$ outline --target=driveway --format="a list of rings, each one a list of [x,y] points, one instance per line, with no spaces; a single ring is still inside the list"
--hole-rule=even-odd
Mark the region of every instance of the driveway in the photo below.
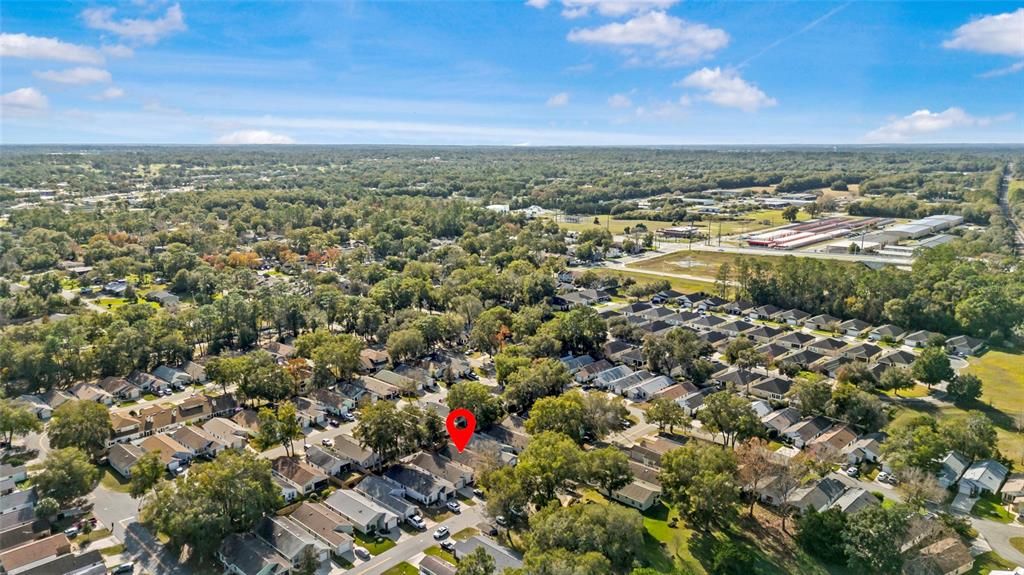
[[[433,539],[433,530],[429,530],[423,533],[404,539],[394,547],[366,562],[358,565],[348,570],[335,569],[332,573],[342,573],[354,575],[376,575],[400,563],[411,560],[428,548],[439,543]],[[446,526],[453,535],[466,528],[475,526],[485,520],[481,510],[482,504],[478,502],[473,506],[464,505],[462,513],[451,517],[440,524]]]
[[[101,484],[90,494],[89,498],[93,503],[93,513],[100,522],[111,529],[113,535],[124,543],[123,523],[127,520],[135,521],[138,511],[138,502],[127,493],[118,492],[106,488]]]

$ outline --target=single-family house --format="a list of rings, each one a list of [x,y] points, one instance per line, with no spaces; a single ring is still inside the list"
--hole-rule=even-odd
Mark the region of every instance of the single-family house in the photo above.
[[[86,383],[79,383],[68,390],[77,399],[83,401],[92,401],[108,407],[114,403],[114,399],[113,395],[97,385]]]
[[[456,575],[456,566],[435,556],[425,554],[418,564],[418,570],[420,575]]]
[[[1004,503],[1010,503],[1020,498],[1024,497],[1024,474],[1020,473],[1016,473],[1009,476],[1004,483],[1001,492]]]
[[[190,377],[192,382],[196,384],[203,384],[207,382],[208,378],[205,366],[194,361],[187,361],[182,368]]]
[[[839,331],[850,337],[860,337],[872,327],[872,325],[862,320],[854,318],[855,319],[846,320],[839,324]]]
[[[99,381],[98,386],[112,396],[118,401],[131,401],[138,400],[142,394],[142,390],[129,382],[125,378],[113,376],[108,376]]]
[[[824,331],[832,331],[841,323],[840,319],[828,314],[818,314],[804,321],[804,326],[813,330]]]
[[[173,439],[190,450],[194,456],[214,457],[226,449],[227,445],[208,432],[197,426],[192,425],[179,428],[170,434]]]
[[[399,464],[389,467],[383,474],[384,479],[405,489],[405,495],[411,499],[426,505],[432,505],[446,501],[454,495],[456,488],[452,483],[425,470],[416,466],[408,464]]]
[[[973,570],[975,559],[970,550],[958,537],[949,536],[924,547],[919,550],[916,557],[906,565],[903,572],[907,575],[961,575]]]
[[[444,479],[452,483],[457,490],[474,483],[474,470],[468,466],[458,463],[440,455],[421,451],[405,459],[406,462],[418,467],[436,476]]]
[[[292,358],[297,356],[297,350],[294,346],[275,341],[272,341],[263,345],[262,349],[267,352],[279,363],[283,363]]]
[[[140,420],[123,413],[114,412],[110,414],[111,430],[111,434],[108,440],[108,445],[132,441],[142,436],[143,430],[143,425]]]
[[[634,479],[632,482],[617,490],[612,492],[609,496],[613,500],[641,511],[645,511],[653,506],[659,501],[661,494],[661,490],[658,486],[642,481]]]
[[[228,572],[234,575],[281,575],[289,573],[292,566],[268,544],[251,532],[244,533],[233,533],[224,540],[217,552],[217,557]]]
[[[791,309],[780,312],[776,315],[776,320],[780,321],[792,326],[799,326],[803,325],[805,321],[811,317],[811,314],[798,309]]]
[[[802,417],[800,411],[793,407],[786,407],[770,413],[760,419],[768,430],[777,434],[782,434],[783,431],[800,421]]]
[[[150,292],[149,292],[144,296],[146,301],[157,303],[162,307],[174,310],[180,305],[180,298],[177,296],[165,290],[155,290]]]
[[[351,461],[328,450],[322,448],[316,445],[310,445],[305,450],[304,458],[307,463],[329,476],[337,476],[349,468]]]
[[[202,424],[201,428],[222,443],[228,448],[235,449],[241,449],[247,444],[250,432],[244,427],[243,427],[231,419],[220,417],[215,417]]]
[[[628,387],[623,390],[625,396],[634,401],[646,401],[659,391],[669,387],[674,383],[671,377],[663,375],[650,377]]]
[[[970,356],[977,356],[985,349],[985,341],[965,335],[957,335],[946,340],[946,348],[949,353],[963,357]]]
[[[855,440],[842,449],[842,453],[846,456],[848,464],[854,465],[863,462],[876,463],[880,461],[882,453],[881,445],[876,438],[865,436]]]
[[[1010,473],[1006,466],[994,460],[989,459],[974,462],[966,469],[960,479],[959,488],[959,493],[967,493],[973,496],[979,496],[986,493],[995,495],[999,493],[1000,489]]]
[[[904,329],[892,324],[885,324],[870,331],[868,335],[868,338],[873,341],[882,341],[897,342],[901,341],[906,332]]]
[[[727,322],[727,320],[714,315],[704,315],[699,318],[694,320],[690,323],[691,327],[700,331],[708,331],[719,327]]]
[[[379,463],[379,456],[374,452],[359,445],[357,441],[346,435],[339,435],[334,438],[334,444],[332,448],[333,453],[350,461],[356,467],[363,470],[371,469]]]
[[[776,401],[780,401],[784,399],[790,391],[793,383],[791,380],[778,377],[768,377],[756,381],[747,388],[750,395],[764,399]]]
[[[110,448],[108,454],[108,462],[110,466],[126,479],[131,479],[131,469],[139,459],[145,454],[145,450],[130,443],[118,443]]]
[[[750,331],[754,330],[757,326],[751,323],[741,320],[738,320],[729,322],[719,326],[715,329],[732,337],[736,337]]]
[[[782,435],[791,441],[797,448],[803,448],[806,443],[819,436],[832,427],[832,422],[827,418],[820,416],[803,419],[787,428],[782,431]]]
[[[191,376],[182,369],[165,365],[161,365],[153,370],[152,374],[156,377],[174,387],[181,387],[190,384],[192,380]]]
[[[902,349],[891,349],[878,356],[877,363],[884,365],[891,367],[904,368],[910,368],[915,361],[917,356],[913,353]]]
[[[906,335],[903,340],[904,344],[914,348],[924,348],[931,341],[937,340],[945,337],[941,334],[925,330],[919,330]]]
[[[347,413],[355,407],[355,402],[350,398],[334,390],[323,388],[319,388],[311,391],[308,395],[309,399],[316,402],[321,410],[332,416],[340,416]]]
[[[45,421],[49,420],[52,416],[53,408],[39,396],[28,394],[24,394],[17,397],[14,401],[14,403],[29,410],[39,419]]]
[[[811,342],[804,347],[807,349],[828,356],[833,356],[839,353],[847,344],[842,340],[830,337],[821,337]]]
[[[333,554],[339,556],[347,554],[353,550],[354,542],[352,535],[353,525],[340,515],[322,504],[305,501],[298,505],[288,517],[307,532],[329,548]]]
[[[7,514],[20,511],[23,509],[33,509],[37,501],[38,497],[34,486],[28,489],[16,490],[0,498],[0,514],[6,515]]]
[[[840,350],[840,354],[844,357],[853,361],[870,362],[880,355],[883,351],[882,347],[866,342],[854,342]]]
[[[752,329],[747,331],[744,335],[755,342],[764,344],[770,342],[783,333],[781,329],[775,327],[764,325],[757,325]]]
[[[660,436],[644,438],[630,448],[628,454],[631,459],[644,465],[651,467],[660,468],[661,458],[668,452],[683,446],[682,443]]]
[[[161,433],[146,437],[138,446],[147,452],[156,451],[159,455],[160,459],[169,471],[174,471],[193,458],[193,454],[190,450],[168,435]]]
[[[747,317],[752,320],[773,320],[783,311],[782,309],[770,304],[759,306],[750,310]]]
[[[294,457],[281,456],[274,459],[271,463],[272,472],[293,485],[304,496],[326,487],[329,479],[325,473],[314,467]]]
[[[789,504],[802,513],[812,508],[817,511],[821,511],[831,506],[847,489],[846,485],[837,478],[827,476],[804,486],[799,487],[790,492],[786,497]]]
[[[294,568],[299,566],[311,554],[319,564],[325,563],[329,557],[329,548],[315,538],[299,524],[286,516],[267,516],[258,522],[253,531],[257,536],[272,547]]]
[[[836,508],[846,514],[852,514],[867,508],[880,505],[879,499],[861,487],[853,487],[848,489],[832,503],[831,507]]]
[[[397,516],[399,521],[403,522],[420,513],[418,507],[405,498],[406,492],[404,487],[398,486],[377,476],[368,475],[355,486],[355,490],[369,499],[387,511]]]
[[[364,348],[360,353],[360,362],[362,370],[366,372],[375,372],[385,367],[388,363],[390,358],[385,350],[372,348]]]
[[[584,366],[579,369],[574,376],[575,381],[579,383],[589,383],[601,372],[614,367],[612,363],[606,359],[602,359]]]
[[[58,558],[71,552],[70,542],[64,533],[59,533],[46,538],[34,540],[16,547],[0,552],[0,573],[7,575],[16,575],[27,572],[36,567],[50,563]]]
[[[938,482],[942,488],[948,488],[957,483],[960,479],[971,463],[970,459],[956,451],[951,451],[944,457],[939,462],[940,467],[937,475]]]
[[[399,517],[386,510],[363,495],[353,490],[341,489],[331,494],[324,502],[327,507],[339,514],[350,522],[357,531],[366,534],[377,532],[387,532],[398,525]]]

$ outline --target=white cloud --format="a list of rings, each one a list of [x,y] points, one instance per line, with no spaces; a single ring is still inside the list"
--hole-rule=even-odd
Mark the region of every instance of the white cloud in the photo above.
[[[948,49],[956,49],[989,54],[997,54],[1015,56],[1024,56],[1024,8],[1020,8],[1013,12],[986,16],[971,21],[961,26],[954,31],[952,38],[944,42],[943,46]]]
[[[64,84],[75,85],[83,85],[93,83],[111,82],[111,73],[104,69],[92,67],[78,67],[64,70],[53,70],[33,73],[36,77],[47,81]]]
[[[895,119],[866,135],[865,139],[872,142],[900,142],[910,140],[917,137],[955,128],[986,127],[994,122],[1007,119],[1012,116],[992,117],[976,117],[969,114],[959,107],[951,107],[941,112],[932,112],[927,109],[918,110],[904,117]]]
[[[27,115],[45,111],[48,107],[48,98],[38,90],[34,88],[22,88],[0,95],[0,111],[4,116],[11,115]]]
[[[286,135],[275,133],[265,130],[242,130],[221,136],[216,141],[217,144],[226,145],[258,145],[281,144],[294,144],[295,142],[292,138]]]
[[[187,29],[182,11],[179,4],[174,4],[168,8],[165,14],[161,17],[151,20],[143,18],[126,18],[119,20],[114,19],[115,9],[107,7],[103,8],[91,8],[83,11],[82,16],[87,26],[96,29],[111,32],[127,39],[147,44],[153,44],[161,39],[174,33],[183,31]]]
[[[613,108],[628,108],[632,106],[632,101],[627,95],[623,94],[614,94],[608,98],[608,105]]]
[[[99,94],[93,97],[94,100],[103,101],[118,99],[125,95],[124,89],[114,86],[109,87]]]
[[[617,17],[657,10],[664,10],[676,4],[679,0],[562,0],[561,3],[563,7],[562,14],[565,18],[573,19],[585,16],[595,12],[602,16]]]
[[[561,92],[552,96],[547,100],[546,105],[549,107],[563,107],[569,104],[570,98],[569,93],[565,92]]]
[[[1014,74],[1024,70],[1024,60],[1013,63],[1008,66],[992,70],[979,74],[979,77],[984,78],[991,78],[1005,76]]]
[[[64,42],[56,38],[38,37],[20,33],[16,34],[5,34],[0,34],[0,57],[8,57],[41,60],[53,60],[87,64],[101,64],[104,60],[103,55],[93,48]]]
[[[115,44],[111,45],[105,45],[100,48],[106,54],[112,57],[119,58],[129,58],[134,55],[134,51],[131,47],[121,44]]]
[[[574,29],[568,34],[568,39],[573,42],[613,46],[628,51],[631,56],[631,63],[644,63],[645,58],[634,51],[638,48],[654,49],[653,58],[661,63],[677,65],[695,61],[707,57],[728,44],[729,36],[725,31],[699,23],[692,23],[659,11],[642,14],[621,23],[610,23],[599,27]]]
[[[778,101],[768,96],[756,86],[749,83],[742,79],[735,70],[717,68],[703,68],[689,75],[676,85],[702,91],[701,99],[723,107],[737,108],[747,112],[753,112],[760,108],[774,106]]]
[[[526,5],[539,9],[545,9],[549,4],[551,0],[527,0]]]

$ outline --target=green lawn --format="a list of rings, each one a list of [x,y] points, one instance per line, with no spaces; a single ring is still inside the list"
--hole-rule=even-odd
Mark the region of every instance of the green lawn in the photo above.
[[[989,495],[985,495],[977,501],[972,510],[972,514],[979,517],[1003,523],[1011,523],[1013,520],[1013,515],[1003,507],[998,496]]]
[[[1024,353],[993,349],[985,353],[980,357],[973,357],[968,360],[970,364],[967,371],[978,376],[983,381],[983,393],[982,400],[1007,413],[1013,415],[1020,414],[1024,409]]]
[[[452,535],[452,539],[459,541],[463,541],[480,534],[479,530],[472,527],[468,527],[457,532]]]
[[[968,571],[966,575],[987,575],[994,570],[1012,570],[1017,566],[1009,561],[1003,558],[993,551],[979,554],[975,559],[975,563],[973,569]]]
[[[1014,537],[1009,539],[1009,543],[1016,549],[1022,553],[1024,553],[1024,537]]]
[[[568,231],[574,231],[579,232],[591,229],[607,229],[613,234],[619,235],[624,233],[626,227],[634,228],[636,225],[641,223],[647,227],[648,231],[653,231],[673,226],[672,222],[657,221],[649,220],[629,220],[609,219],[609,215],[593,216],[589,216],[579,215],[579,223],[559,222],[560,227]],[[595,216],[599,219],[600,224],[593,224]]]
[[[436,545],[426,549],[424,552],[427,555],[433,556],[452,564],[456,564],[456,560],[452,554],[440,548],[440,547]]]
[[[386,537],[368,536],[355,530],[354,535],[357,545],[366,548],[371,555],[377,555],[386,551],[394,547],[396,542]]]
[[[116,544],[109,547],[103,548],[98,551],[104,556],[117,555],[125,552],[125,548],[124,544]]]
[[[898,395],[896,390],[879,390],[879,392],[894,398],[919,398],[928,396],[931,392],[926,385],[917,384],[914,388],[898,390]]]
[[[109,465],[104,465],[99,468],[101,473],[100,480],[100,484],[108,490],[127,494],[130,490],[130,481],[124,478]]]
[[[1024,462],[1024,434],[1016,432],[1016,422],[1014,417],[1000,410],[986,404],[980,403],[963,408],[951,405],[945,405],[939,408],[929,404],[924,404],[911,406],[903,405],[894,409],[893,417],[889,424],[890,426],[921,413],[931,415],[939,419],[951,417],[965,417],[968,409],[981,411],[995,424],[998,438],[998,447],[1003,455],[1016,462]]]
[[[418,568],[407,562],[403,562],[383,572],[382,575],[418,575],[419,571]]]
[[[633,271],[613,270],[596,268],[594,271],[599,276],[606,276],[613,275],[620,278],[630,277],[639,283],[649,283],[653,281],[658,281],[667,280],[673,289],[686,293],[697,291],[703,291],[708,292],[713,291],[714,287],[713,282],[708,282],[661,276]],[[686,273],[681,271],[679,273]]]
[[[641,271],[654,271],[706,277],[713,281],[722,265],[726,263],[733,267],[738,258],[737,254],[688,250],[673,253],[628,265],[628,267]],[[756,260],[769,264],[774,261],[771,256],[742,256],[748,261]]]

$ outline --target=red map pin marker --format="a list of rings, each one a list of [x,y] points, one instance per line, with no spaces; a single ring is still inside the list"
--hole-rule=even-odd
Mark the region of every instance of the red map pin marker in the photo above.
[[[467,409],[461,408],[450,412],[446,421],[446,426],[450,436],[454,444],[460,453],[466,448],[475,430],[476,422],[474,414]]]

